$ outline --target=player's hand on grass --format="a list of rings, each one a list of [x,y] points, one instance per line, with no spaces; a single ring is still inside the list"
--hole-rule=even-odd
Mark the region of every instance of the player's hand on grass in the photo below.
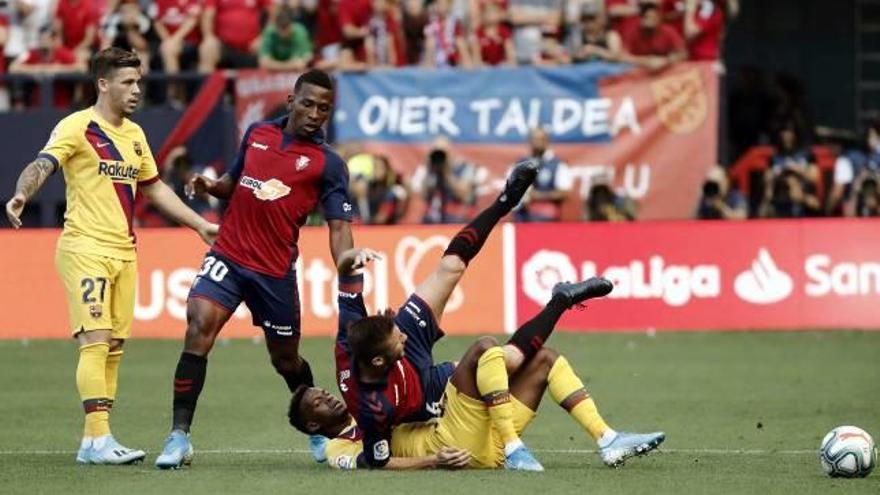
[[[26,199],[24,195],[20,193],[18,193],[6,203],[6,213],[9,223],[16,229],[20,228],[22,224],[20,217],[26,203]]]
[[[219,232],[219,225],[214,223],[208,223],[207,221],[205,225],[198,229],[198,233],[201,238],[205,242],[210,246],[213,245]]]
[[[443,447],[436,455],[437,459],[437,467],[443,469],[448,469],[452,470],[457,469],[462,469],[467,467],[471,459],[471,455],[469,451],[465,450],[447,447]]]
[[[195,174],[185,186],[184,191],[186,195],[190,200],[197,196],[200,197],[204,197],[207,193],[214,188],[216,181],[201,174]]]

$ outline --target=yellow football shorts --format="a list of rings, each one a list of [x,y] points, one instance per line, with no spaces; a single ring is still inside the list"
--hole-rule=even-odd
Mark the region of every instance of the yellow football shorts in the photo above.
[[[115,339],[126,339],[130,337],[134,315],[135,293],[137,278],[137,261],[125,261],[98,255],[56,250],[55,263],[63,284],[68,302],[71,332],[74,336],[80,332],[106,329],[111,330],[111,337]]]
[[[404,424],[395,429],[392,436],[392,452],[394,456],[413,457],[432,455],[444,447],[451,447],[469,450],[473,456],[469,468],[497,468],[503,466],[505,458],[503,441],[492,426],[491,420],[487,407],[483,402],[460,393],[450,381],[446,386],[445,393],[446,404],[444,414],[434,424]],[[511,395],[514,412],[513,420],[516,431],[520,436],[537,414]]]

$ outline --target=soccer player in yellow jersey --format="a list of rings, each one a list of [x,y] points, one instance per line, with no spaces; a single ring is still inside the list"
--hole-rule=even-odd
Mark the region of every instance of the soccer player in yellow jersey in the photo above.
[[[391,433],[388,468],[408,469],[437,467],[510,468],[510,437],[516,443],[535,415],[545,390],[598,445],[601,459],[607,466],[618,467],[631,457],[648,453],[665,440],[663,432],[641,434],[615,431],[602,418],[593,399],[564,357],[543,345],[566,310],[589,299],[606,295],[612,290],[608,280],[593,278],[580,283],[560,283],[554,287],[551,300],[538,314],[519,328],[505,345],[500,345],[491,337],[480,338],[466,351],[446,384],[444,398],[445,406],[442,416],[434,422],[400,424]],[[363,448],[363,433],[343,403],[322,389],[301,387],[292,395],[288,417],[291,426],[310,434],[320,434],[332,438],[324,451],[331,466],[342,469],[369,467]],[[352,281],[362,266],[376,258],[375,251],[355,249],[340,256],[340,315],[344,304],[362,304],[361,285]],[[529,456],[515,469],[544,471],[536,459]],[[396,338],[392,332],[386,339]]]
[[[7,218],[16,229],[21,226],[20,216],[26,203],[53,173],[61,168],[65,177],[67,206],[63,231],[58,241],[55,260],[68,300],[71,330],[80,345],[76,381],[85,412],[84,436],[76,458],[77,463],[106,464],[129,464],[143,460],[145,452],[121,446],[112,436],[109,427],[109,413],[116,395],[118,371],[125,341],[131,334],[136,282],[136,248],[133,227],[134,200],[137,189],[165,214],[197,232],[210,245],[218,232],[218,226],[206,221],[188,207],[159,179],[157,167],[142,129],[129,118],[140,102],[140,60],[136,54],[116,48],[108,48],[97,53],[90,63],[98,95],[96,105],[70,115],[58,123],[37,159],[25,167],[18,179],[14,196],[6,205]]]

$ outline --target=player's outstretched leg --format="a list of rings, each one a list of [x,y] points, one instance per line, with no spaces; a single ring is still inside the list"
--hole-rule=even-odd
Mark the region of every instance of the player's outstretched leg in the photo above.
[[[203,388],[206,375],[207,357],[220,330],[230,316],[230,312],[208,300],[191,297],[187,305],[187,318],[188,322],[184,348],[176,369],[174,383],[173,419],[171,432],[164,444],[162,452],[156,460],[156,466],[161,469],[177,469],[190,463],[194,452],[189,436],[190,429],[199,396]]]
[[[584,281],[576,283],[559,283],[552,289],[552,298],[538,314],[524,324],[511,336],[506,349],[514,348],[520,352],[508,352],[508,370],[513,372],[522,364],[529,361],[542,347],[554,329],[556,324],[563,313],[572,307],[594,298],[603,297],[611,292],[614,286],[607,278],[593,277]]]
[[[496,224],[517,205],[536,178],[540,164],[535,160],[525,160],[514,167],[499,197],[453,237],[446,249],[438,267],[429,277],[416,288],[416,294],[427,303],[438,320],[441,318],[449,297],[471,261],[479,252]]]
[[[550,353],[543,360],[549,367],[547,378],[548,387],[553,400],[569,413],[572,418],[583,428],[598,445],[601,459],[608,467],[621,467],[627,459],[635,456],[644,455],[658,447],[665,439],[665,435],[662,431],[645,434],[618,432],[609,427],[600,414],[592,397],[586,390],[583,383],[573,370],[565,357],[547,349],[542,349],[541,353]]]
[[[641,434],[618,432],[609,427],[600,414],[594,401],[565,358],[553,349],[543,347],[510,378],[510,390],[512,395],[530,409],[536,411],[547,387],[554,401],[567,411],[574,421],[598,444],[600,457],[604,463],[610,467],[619,467],[630,457],[646,454],[661,444],[665,438],[665,434],[661,432]]]
[[[109,377],[113,380],[112,395],[108,392],[108,358],[111,353],[111,345],[114,341],[110,337],[110,330],[96,330],[77,334],[77,338],[80,344],[80,355],[76,375],[77,387],[81,397],[86,415],[83,440],[77,453],[76,462],[82,464],[110,464],[114,465],[138,463],[144,459],[145,455],[143,451],[125,447],[119,444],[111,434],[109,426],[109,414],[111,399],[115,394],[115,375]],[[112,365],[118,365],[117,356],[120,349],[116,349]],[[117,340],[117,347],[121,347]]]

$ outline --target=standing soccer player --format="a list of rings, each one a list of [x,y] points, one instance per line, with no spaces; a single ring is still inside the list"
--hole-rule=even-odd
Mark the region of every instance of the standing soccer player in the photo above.
[[[216,181],[198,175],[191,184],[193,193],[207,193],[230,201],[216,244],[206,255],[201,271],[194,281],[188,299],[185,344],[175,372],[172,430],[156,463],[160,469],[178,468],[190,462],[193,452],[189,434],[197,401],[205,382],[207,357],[219,332],[240,303],[244,302],[252,313],[254,325],[263,329],[272,364],[292,392],[302,385],[313,386],[313,378],[309,363],[299,355],[300,325],[299,299],[294,264],[298,256],[299,230],[312,210],[320,203],[329,227],[330,247],[334,261],[353,245],[350,224],[352,206],[348,194],[348,175],[345,163],[323,140],[322,127],[329,116],[334,102],[334,85],[328,74],[313,69],[299,77],[288,100],[289,115],[277,120],[259,122],[249,127],[242,140],[237,158],[227,173]],[[312,436],[313,452],[322,453],[325,438]]]
[[[196,231],[208,244],[212,243],[218,229],[187,207],[159,178],[157,167],[142,129],[129,119],[140,101],[141,62],[135,53],[109,47],[97,53],[92,60],[91,68],[98,94],[97,101],[93,107],[71,114],[58,123],[44,148],[19,176],[14,196],[6,205],[7,218],[16,229],[21,226],[20,216],[26,203],[56,170],[62,169],[65,177],[67,206],[63,231],[57,245],[55,262],[67,295],[72,333],[80,345],[76,381],[86,414],[84,436],[76,458],[77,463],[108,464],[130,464],[144,459],[145,452],[121,446],[111,435],[108,418],[117,392],[117,377],[125,340],[130,336],[133,318],[137,267],[133,216],[135,192],[138,187],[151,202],[168,216]]]

